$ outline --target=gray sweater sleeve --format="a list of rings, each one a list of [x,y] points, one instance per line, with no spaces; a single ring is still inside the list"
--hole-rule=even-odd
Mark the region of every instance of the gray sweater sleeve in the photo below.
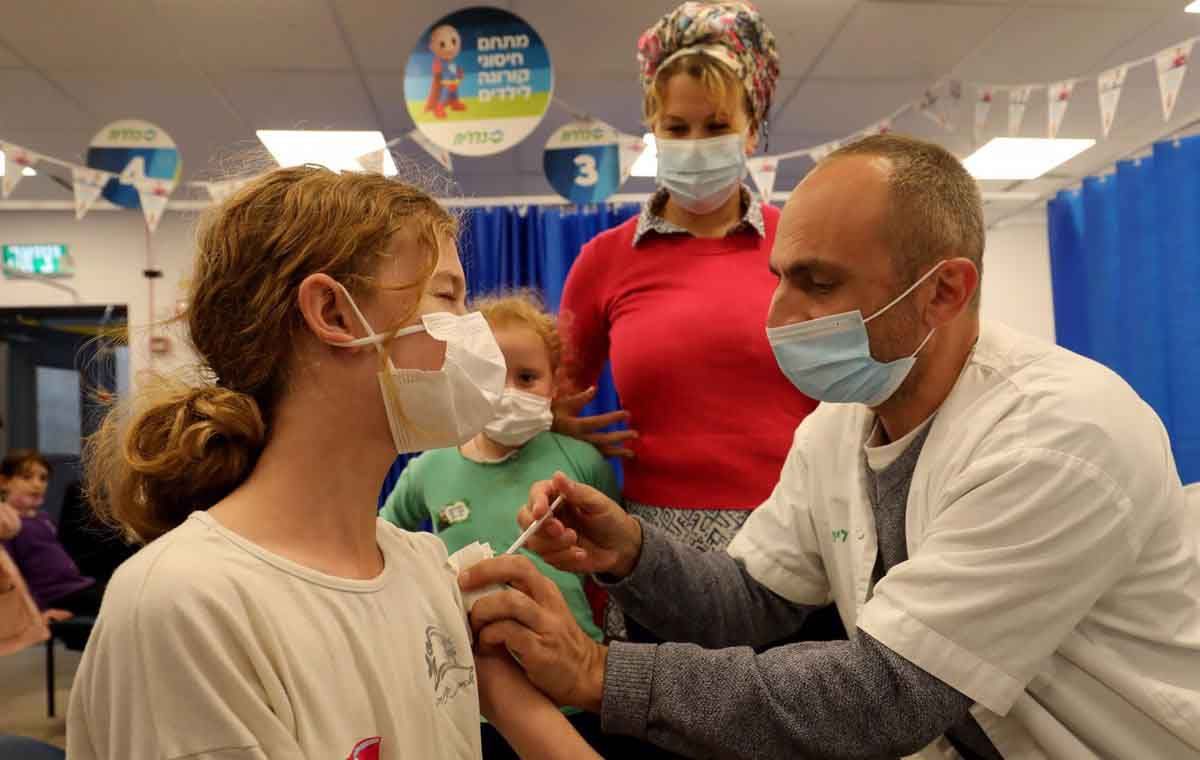
[[[705,552],[670,539],[660,530],[642,521],[643,544],[640,557],[633,573],[621,582],[609,585],[599,578],[625,613],[664,640],[692,642],[707,647],[746,645],[757,647],[779,641],[799,630],[806,617],[815,607],[795,604],[779,596],[753,579],[742,564],[725,552]]]
[[[786,757],[870,758],[895,757],[915,752],[966,717],[972,700],[895,653],[860,630],[852,641],[799,643],[774,647],[759,655],[747,646],[709,650],[693,644],[654,645],[614,643],[609,647],[602,708],[603,730],[639,737],[686,756],[743,758]],[[673,542],[645,525],[643,551],[635,572],[625,581],[609,588],[635,618],[665,638],[685,638],[714,645],[769,643],[792,629],[803,614],[757,582],[726,553],[703,553]]]

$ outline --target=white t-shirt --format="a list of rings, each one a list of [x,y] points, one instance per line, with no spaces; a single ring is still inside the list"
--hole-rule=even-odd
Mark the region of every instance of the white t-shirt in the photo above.
[[[777,487],[766,503],[753,512],[729,549],[758,581],[792,602],[818,605],[834,599],[848,631],[857,626],[900,655],[975,700],[972,713],[1003,756],[1014,758],[1136,757],[1171,760],[1200,756],[1200,553],[1165,430],[1151,409],[1115,374],[1090,360],[994,324],[985,324],[975,350],[933,421],[912,479],[905,520],[908,558],[872,584],[878,544],[860,453],[875,419],[862,405],[823,404],[800,425]],[[941,739],[926,756],[943,757],[954,751]]]
[[[431,535],[405,532],[380,519],[376,538],[386,567],[372,580],[351,580],[325,575],[270,553],[226,529],[206,513],[196,512],[182,525],[149,545],[119,569],[107,590],[101,613],[75,680],[68,717],[68,752],[72,760],[168,760],[319,759],[480,758],[479,703],[470,640],[455,576],[441,541]]]

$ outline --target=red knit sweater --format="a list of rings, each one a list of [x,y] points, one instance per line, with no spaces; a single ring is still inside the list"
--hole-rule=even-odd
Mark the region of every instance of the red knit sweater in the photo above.
[[[718,240],[649,233],[635,249],[636,217],[586,243],[567,276],[561,307],[562,330],[567,343],[569,379],[580,388],[595,384],[606,360],[611,359],[617,391],[640,437],[631,444],[636,458],[625,463],[625,496],[636,502],[665,507],[751,510],[765,500],[776,483],[795,429],[817,403],[799,393],[778,369],[765,334],[766,315],[776,281],[768,269],[768,258],[779,219],[779,209],[764,206],[765,239],[748,229]]]

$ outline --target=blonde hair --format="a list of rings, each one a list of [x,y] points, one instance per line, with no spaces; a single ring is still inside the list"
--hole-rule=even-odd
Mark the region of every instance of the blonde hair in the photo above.
[[[759,127],[752,101],[742,82],[728,66],[716,59],[702,53],[689,53],[676,58],[658,70],[651,85],[645,89],[643,101],[643,118],[646,125],[652,128],[664,107],[667,84],[675,74],[686,73],[699,82],[714,103],[726,106],[739,101],[745,113],[752,133],[758,133]]]
[[[341,283],[357,298],[381,288],[375,277],[396,233],[412,235],[425,256],[421,273],[415,281],[385,286],[391,290],[420,292],[434,271],[441,241],[456,234],[457,223],[431,196],[412,185],[368,173],[338,173],[319,166],[277,169],[255,179],[207,215],[198,234],[198,249],[184,316],[207,383],[190,384],[180,377],[161,377],[146,383],[126,406],[110,410],[97,433],[88,440],[85,453],[87,495],[100,517],[119,525],[132,537],[147,542],[180,524],[192,510],[207,509],[233,491],[249,475],[270,434],[272,414],[285,389],[292,363],[293,337],[303,324],[296,302],[299,284],[310,274],[324,273]]]
[[[552,372],[556,372],[561,365],[563,348],[555,316],[546,311],[542,300],[537,293],[531,290],[519,290],[499,295],[484,297],[473,302],[473,308],[479,311],[493,329],[509,327],[522,327],[532,330],[544,343]]]

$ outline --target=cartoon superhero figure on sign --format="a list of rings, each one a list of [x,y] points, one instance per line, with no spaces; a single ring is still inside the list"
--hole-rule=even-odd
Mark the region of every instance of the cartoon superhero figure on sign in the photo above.
[[[465,111],[467,106],[459,99],[458,90],[463,78],[463,68],[455,61],[461,50],[461,40],[458,31],[450,25],[440,25],[430,32],[430,49],[434,56],[432,71],[433,78],[430,93],[426,103],[425,110],[433,113],[437,119],[446,119],[446,108],[456,111]]]

